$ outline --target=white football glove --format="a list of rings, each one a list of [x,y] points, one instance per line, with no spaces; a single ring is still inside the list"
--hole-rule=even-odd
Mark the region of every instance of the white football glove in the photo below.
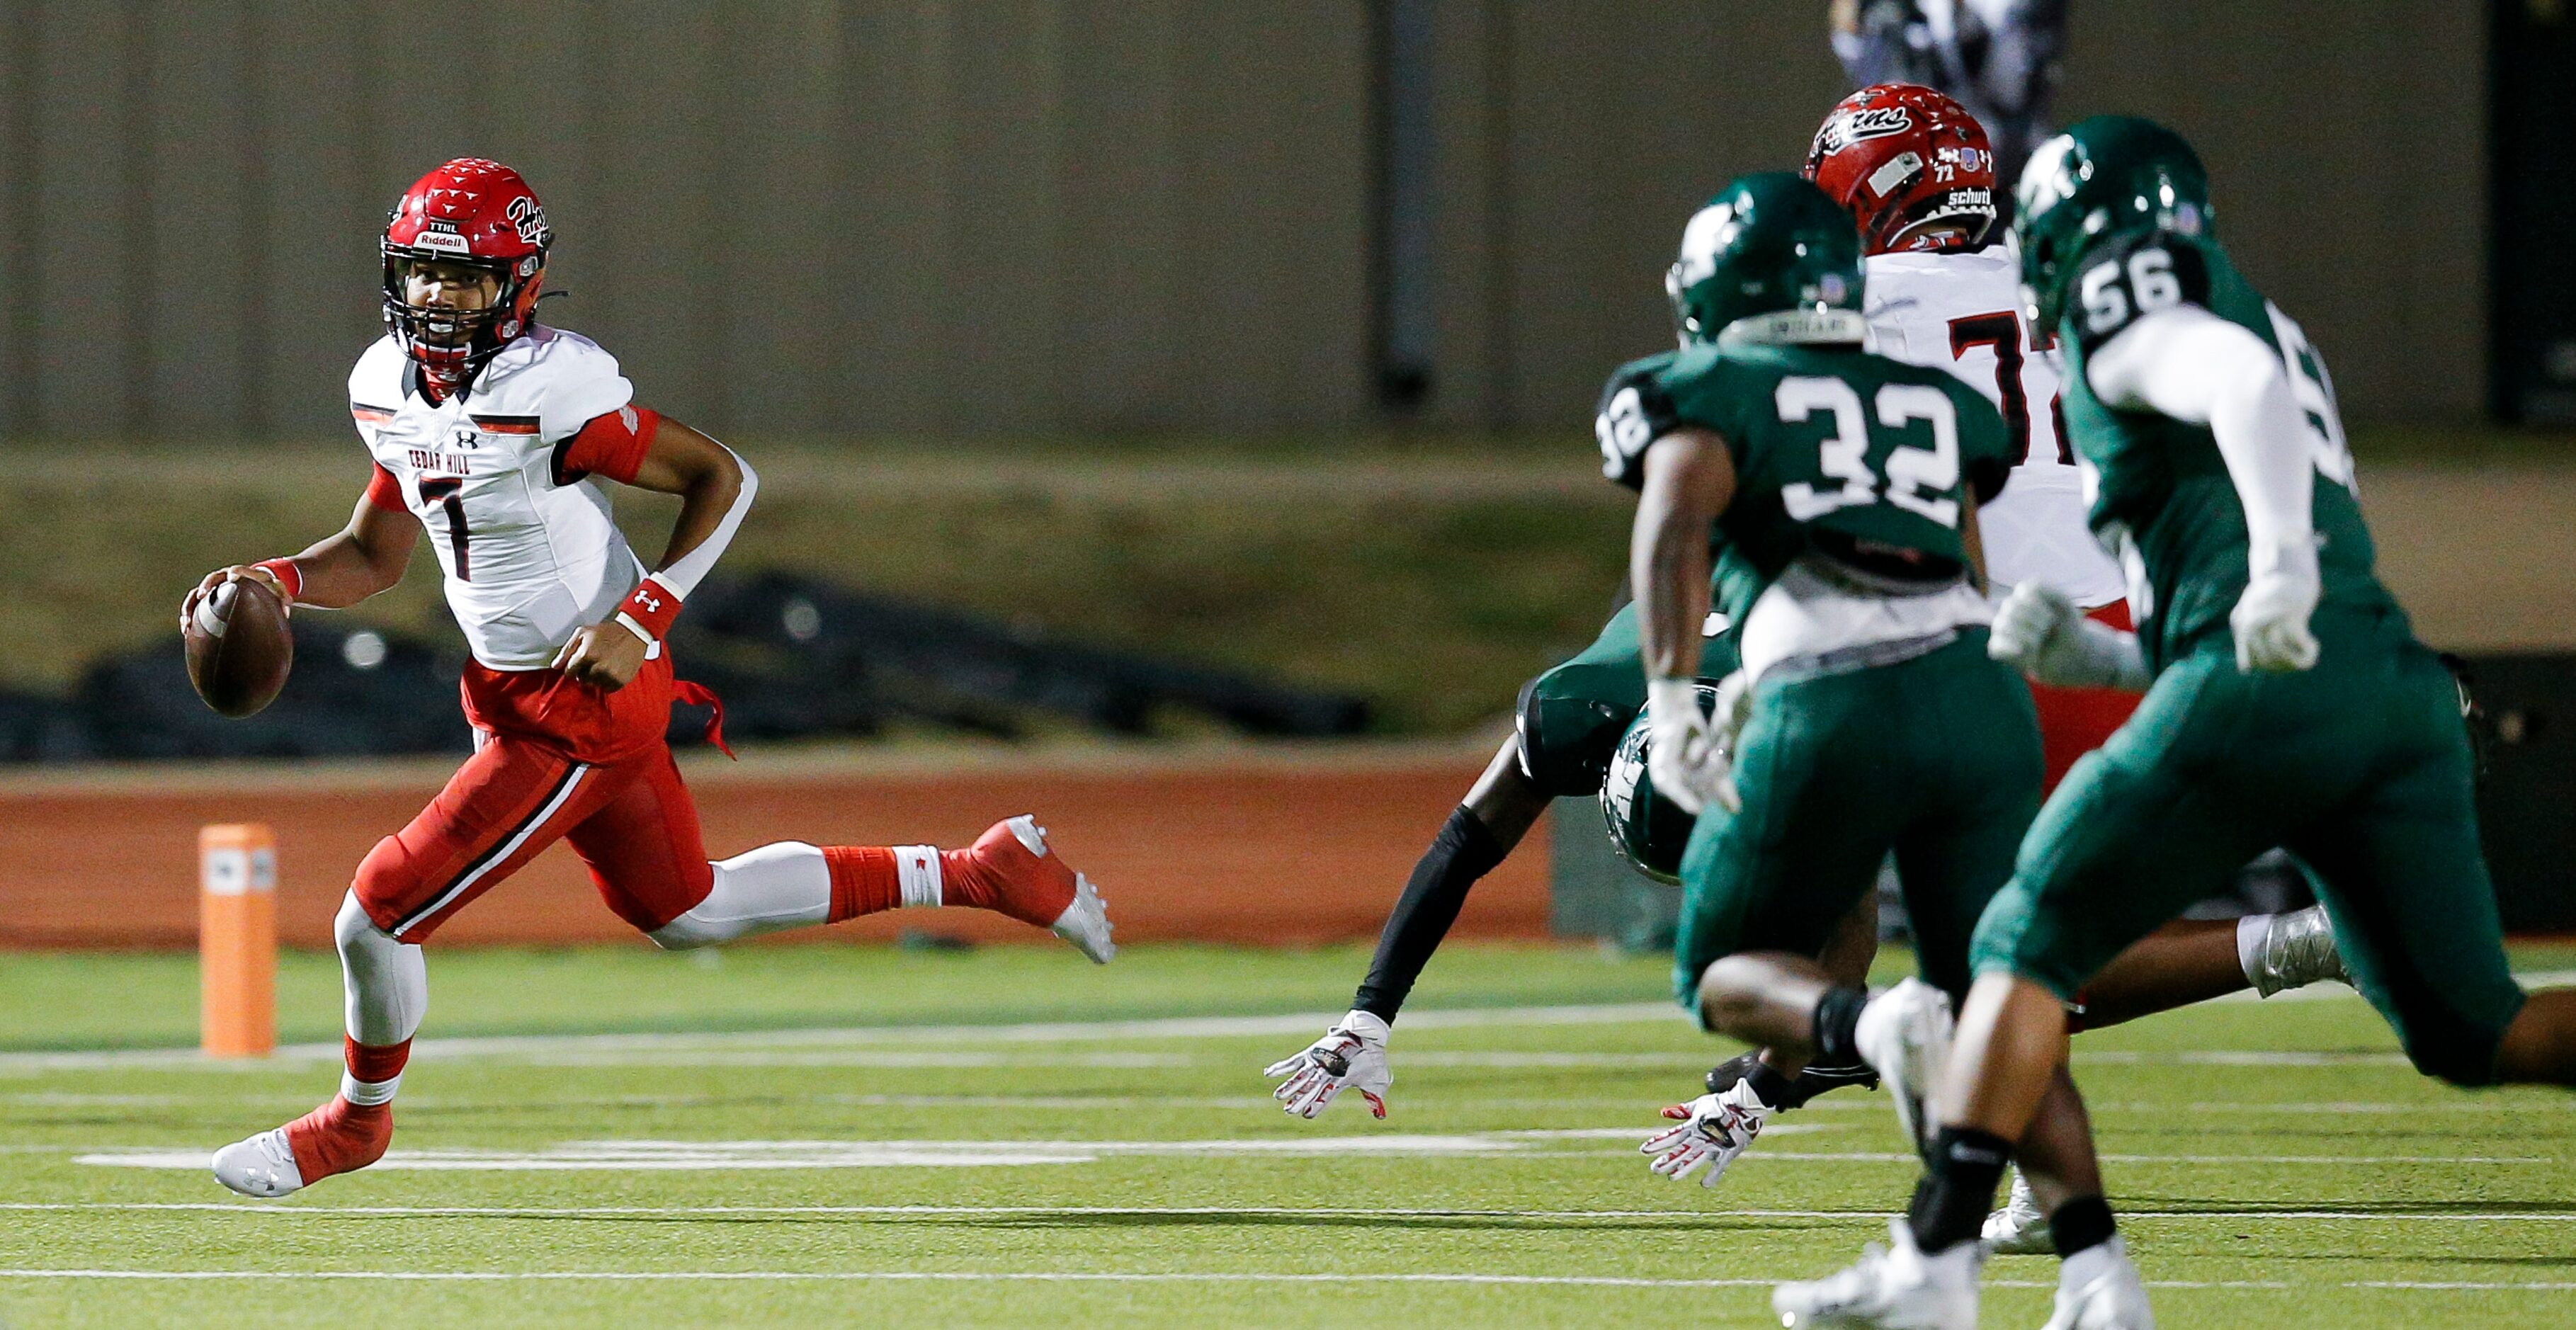
[[[1704,1164],[1709,1167],[1701,1180],[1703,1187],[1714,1187],[1732,1162],[1751,1146],[1771,1110],[1761,1102],[1747,1083],[1741,1082],[1720,1093],[1703,1095],[1689,1103],[1666,1108],[1662,1115],[1678,1124],[1647,1138],[1638,1149],[1650,1157],[1650,1172],[1679,1182]]]
[[[1354,1009],[1311,1046],[1266,1068],[1263,1075],[1287,1079],[1273,1091],[1287,1113],[1313,1120],[1346,1089],[1358,1090],[1379,1120],[1388,1115],[1383,1095],[1393,1080],[1385,1046],[1391,1030],[1385,1021],[1371,1013]]]
[[[2041,683],[2061,687],[2113,687],[2142,692],[2150,682],[2136,637],[2090,619],[2062,592],[2033,580],[2016,585],[1997,610],[1990,629],[1989,656],[2010,664]]]
[[[1695,817],[1711,802],[1731,808],[1731,756],[1721,744],[1715,724],[1700,708],[1698,683],[1690,678],[1655,678],[1648,681],[1649,750],[1647,771],[1657,793]]]
[[[2322,592],[2315,547],[2303,542],[2249,551],[2249,584],[2229,616],[2240,672],[2284,672],[2306,670],[2316,663],[2320,648],[2308,624]]]

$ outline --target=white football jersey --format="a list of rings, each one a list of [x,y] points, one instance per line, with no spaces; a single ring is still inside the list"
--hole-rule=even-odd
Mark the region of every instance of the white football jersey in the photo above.
[[[1945,369],[1995,403],[2021,456],[2004,493],[1977,513],[1989,580],[1997,589],[2036,579],[2089,609],[2123,599],[2126,584],[2118,566],[2088,530],[2081,476],[2062,432],[2055,362],[2035,348],[2020,315],[2017,264],[2001,245],[1970,254],[1892,253],[1865,258],[1865,309],[1872,351],[1906,363]]]
[[[645,571],[613,521],[609,481],[560,473],[562,451],[587,422],[630,405],[634,391],[612,355],[579,334],[538,326],[494,355],[469,390],[434,406],[417,390],[414,366],[390,336],[376,342],[361,358],[349,379],[352,415],[376,462],[398,482],[405,502],[422,523],[443,570],[448,601],[476,660],[495,670],[546,669],[575,629],[609,619]]]

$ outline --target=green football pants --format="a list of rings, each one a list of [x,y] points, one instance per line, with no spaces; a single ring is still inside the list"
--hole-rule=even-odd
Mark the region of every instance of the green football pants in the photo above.
[[[2498,1040],[2524,999],[2509,972],[2474,812],[2472,759],[2451,675],[2394,613],[2325,606],[2312,622],[2323,650],[2313,670],[2278,674],[2239,673],[2228,634],[2216,632],[2160,674],[2137,713],[2103,748],[2081,760],[2046,805],[2022,849],[2014,878],[1976,929],[1975,969],[2012,971],[2069,999],[2117,953],[2197,901],[2222,892],[2239,866],[2273,846],[2286,847],[2310,869],[2357,987],[2394,1027],[2419,1070],[2463,1085],[2491,1082]]]
[[[1986,904],[2012,874],[2014,851],[2038,806],[2044,764],[2030,691],[2011,669],[1987,657],[1987,631],[1978,627],[1931,653],[1895,664],[1799,678],[1769,672],[1756,687],[1752,715],[1739,739],[1735,777],[1741,800],[1740,812],[1708,811],[1698,820],[1682,863],[1683,899],[1674,978],[1678,1001],[1696,1012],[1701,972],[1719,958],[1746,950],[1818,955],[1893,852],[1925,979],[1954,994],[1965,990],[1969,939]]]

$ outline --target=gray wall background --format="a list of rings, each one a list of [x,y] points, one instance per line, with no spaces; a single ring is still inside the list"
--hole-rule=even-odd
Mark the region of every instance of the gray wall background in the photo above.
[[[625,360],[648,402],[716,429],[774,436],[1051,430],[1272,430],[1371,426],[1372,38],[1367,0],[919,0],[915,3],[482,3],[426,12],[392,0],[0,0],[0,435],[46,439],[311,435],[344,428],[344,372],[376,328],[374,231],[404,183],[448,155],[501,156],[531,176],[559,233],[546,318],[598,337]],[[1606,369],[1668,337],[1659,276],[1688,210],[1731,173],[1793,163],[1839,86],[1819,1],[1436,0],[1436,389],[1426,417],[1452,426],[1580,427]],[[2223,229],[2248,269],[2321,343],[2355,418],[2463,418],[2483,396],[2483,8],[2469,0],[2175,0],[2160,4],[2079,2],[2065,112],[2128,108],[2168,119],[2200,142],[2215,174]]]

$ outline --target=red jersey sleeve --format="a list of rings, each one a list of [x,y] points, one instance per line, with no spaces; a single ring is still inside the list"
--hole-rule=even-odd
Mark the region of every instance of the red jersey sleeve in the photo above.
[[[652,410],[630,404],[587,421],[583,428],[557,445],[553,467],[555,483],[568,485],[592,473],[625,484],[632,484],[658,428],[660,417]]]
[[[366,500],[373,506],[381,510],[400,513],[410,511],[401,489],[400,482],[380,464],[376,464],[365,494]]]

